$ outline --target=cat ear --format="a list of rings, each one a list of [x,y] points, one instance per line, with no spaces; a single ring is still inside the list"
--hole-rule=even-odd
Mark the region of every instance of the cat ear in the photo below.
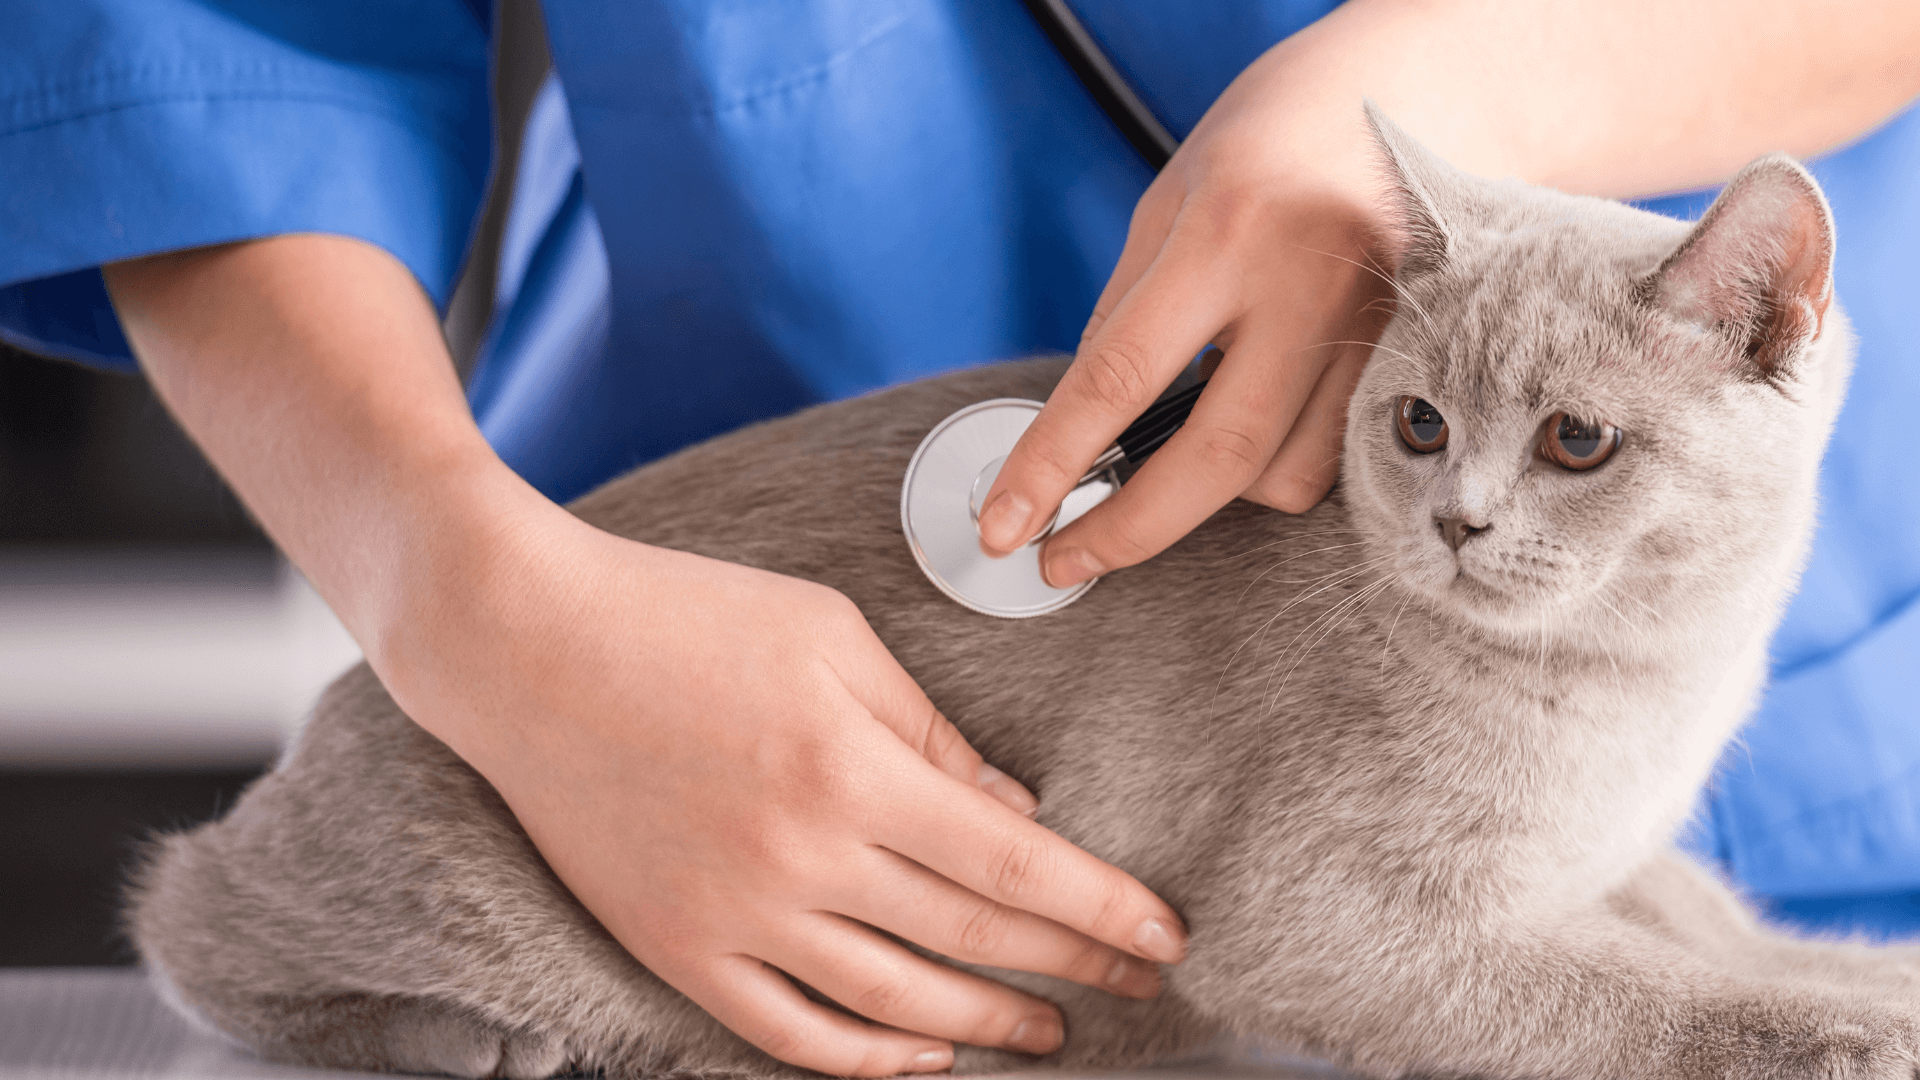
[[[1687,237],[1644,284],[1646,296],[1675,319],[1726,337],[1757,376],[1768,380],[1782,373],[1801,349],[1819,335],[1832,295],[1834,232],[1830,207],[1808,171],[1784,154],[1772,154],[1750,163],[1731,181]]]
[[[1396,277],[1404,281],[1433,272],[1447,264],[1453,241],[1441,209],[1444,194],[1457,183],[1455,170],[1394,124],[1371,99],[1363,100],[1363,109],[1382,159],[1384,172],[1389,185],[1387,214],[1389,233],[1387,239]]]

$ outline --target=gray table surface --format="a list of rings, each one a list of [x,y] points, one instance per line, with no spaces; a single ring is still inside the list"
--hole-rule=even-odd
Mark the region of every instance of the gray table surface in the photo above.
[[[300,1068],[264,1063],[188,1026],[154,996],[139,973],[131,969],[0,969],[0,1080],[340,1080],[373,1075]],[[1342,1075],[1326,1066],[1261,1051],[1253,1046],[1222,1046],[1214,1053],[1128,1074],[1148,1080],[1337,1080]]]

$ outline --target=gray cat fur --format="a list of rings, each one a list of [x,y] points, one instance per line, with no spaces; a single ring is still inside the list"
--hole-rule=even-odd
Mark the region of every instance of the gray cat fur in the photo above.
[[[953,409],[991,396],[1045,397],[1063,363],[1034,361],[947,376],[764,423],[639,469],[577,502],[579,516],[616,534],[811,579],[841,589],[978,750],[1041,794],[1040,821],[1154,888],[1188,919],[1192,951],[1155,1002],[1127,1001],[1041,977],[992,972],[1063,1006],[1068,1041],[1045,1065],[1132,1066],[1231,1032],[1326,1056],[1367,1075],[1554,1077],[1910,1077],[1920,1059],[1920,985],[1908,952],[1796,940],[1760,927],[1725,885],[1675,854],[1670,839],[1762,684],[1766,641],[1792,588],[1813,521],[1816,467],[1851,364],[1849,328],[1825,294],[1833,244],[1825,203],[1804,170],[1778,155],[1749,165],[1698,229],[1621,205],[1459,175],[1373,116],[1396,186],[1400,304],[1352,400],[1340,489],[1301,517],[1235,502],[1157,559],[1112,575],[1064,612],[1025,622],[988,619],[945,600],[915,569],[895,509],[903,467],[921,436]],[[133,890],[128,925],[154,977],[182,1008],[267,1057],[335,1066],[531,1078],[579,1068],[621,1076],[771,1077],[796,1073],[736,1038],[628,956],[562,888],[488,784],[399,710],[363,665],[329,688],[285,758],[220,821],[160,842]],[[1570,474],[1535,453],[1545,418],[1561,409],[1619,424],[1626,442],[1600,469]],[[1451,423],[1447,449],[1417,456],[1394,435],[1393,402],[1403,393],[1431,400]],[[1006,1052],[962,1048],[955,1071],[974,1074],[1037,1064]],[[1487,527],[1452,551],[1433,526],[1439,515]]]

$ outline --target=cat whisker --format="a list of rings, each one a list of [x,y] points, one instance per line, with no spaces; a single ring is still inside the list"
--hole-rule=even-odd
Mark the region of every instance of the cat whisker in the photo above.
[[[1353,566],[1315,580],[1326,582],[1318,587],[1304,592],[1283,606],[1262,625],[1256,636],[1261,635],[1276,621],[1300,604],[1331,589],[1344,585],[1391,558],[1391,556],[1382,556]],[[1328,614],[1323,612],[1288,643],[1287,649],[1304,634],[1311,630],[1314,623]],[[1344,603],[1350,596],[1340,602]],[[1337,602],[1335,609],[1339,607]],[[1236,649],[1236,655],[1240,650]]]
[[[1650,619],[1656,623],[1661,621],[1661,613],[1651,605],[1637,596],[1628,593],[1627,598],[1631,600],[1645,611]]]
[[[1626,627],[1637,635],[1644,636],[1644,630],[1627,617],[1603,597],[1596,593],[1594,598],[1598,603],[1622,622]]]
[[[1253,578],[1242,592],[1237,603],[1244,602],[1246,595],[1271,571],[1288,563],[1311,555],[1363,545],[1365,540],[1346,544],[1332,545],[1297,554],[1289,558],[1280,560],[1270,565]]]
[[[1371,567],[1387,560],[1392,556],[1381,556],[1311,580],[1328,582],[1318,588],[1304,592],[1284,605],[1238,644],[1228,658],[1216,683],[1212,700],[1216,705],[1221,688],[1238,657],[1246,648],[1265,634],[1272,625],[1294,607],[1329,588],[1337,587],[1343,580],[1364,572]]]
[[[1381,657],[1380,670],[1384,674],[1392,640],[1398,624],[1403,614],[1414,598],[1414,594],[1409,592],[1396,612],[1384,641]]]
[[[1351,265],[1372,274],[1388,284],[1420,317],[1430,328],[1435,326],[1433,319],[1405,288],[1390,275],[1377,268],[1337,254],[1298,244],[1292,244],[1298,249],[1333,258]]]
[[[1273,584],[1290,584],[1310,587],[1379,563],[1393,557],[1390,554],[1369,559],[1305,579],[1275,579]],[[1318,590],[1297,597],[1285,607],[1281,609],[1282,613],[1300,600],[1316,595]],[[1267,568],[1265,573],[1289,560],[1282,560]]]
[[[1313,630],[1316,624],[1324,624],[1318,635],[1299,650],[1293,662],[1272,692],[1268,712],[1277,707],[1279,697],[1289,682],[1292,675],[1318,645],[1358,615],[1365,606],[1391,585],[1394,579],[1389,575],[1369,583],[1334,605],[1300,632],[1293,641]],[[1292,649],[1292,641],[1287,648]]]
[[[1332,529],[1330,530],[1317,530],[1310,533],[1298,534],[1248,549],[1236,555],[1223,558],[1222,563],[1234,561],[1249,555],[1297,540],[1342,534],[1359,534],[1363,530],[1353,529]]]
[[[1594,599],[1636,636],[1644,636],[1644,630],[1626,616],[1603,597],[1596,594]],[[1617,659],[1612,650],[1602,650],[1613,671],[1616,684],[1624,685],[1624,677]]]
[[[1304,592],[1285,604],[1237,646],[1229,658],[1226,670],[1230,670],[1233,661],[1245,648],[1269,629],[1271,625],[1294,607],[1328,589],[1336,587],[1344,581],[1382,561],[1388,557],[1380,557],[1309,580],[1304,584],[1325,583],[1319,587]],[[1223,670],[1222,679],[1227,673]]]
[[[1395,310],[1392,302],[1383,298],[1376,298],[1363,305],[1358,313],[1365,313],[1378,310],[1387,312],[1390,314]]]
[[[1292,673],[1311,651],[1329,636],[1349,622],[1374,599],[1392,584],[1394,578],[1386,577],[1370,582],[1329,609],[1322,617],[1323,628],[1317,636],[1302,649],[1282,681],[1280,689],[1284,688]]]
[[[1293,584],[1310,587],[1316,585],[1320,586],[1297,597],[1280,610],[1282,614],[1301,601],[1316,595],[1343,582],[1332,580],[1337,578],[1344,579],[1391,559],[1393,555],[1385,555],[1363,561],[1338,570],[1306,579],[1294,580],[1279,580],[1274,583]]]
[[[1407,353],[1387,346],[1355,340],[1330,340],[1306,347],[1302,350],[1332,345],[1362,345],[1391,354],[1416,364],[1421,363],[1418,359]]]
[[[1337,450],[1320,462],[1316,469],[1339,462],[1343,455],[1343,451]]]

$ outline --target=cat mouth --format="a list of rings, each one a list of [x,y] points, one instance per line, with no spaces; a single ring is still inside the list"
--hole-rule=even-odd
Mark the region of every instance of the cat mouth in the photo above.
[[[1486,580],[1462,565],[1457,564],[1454,576],[1449,583],[1450,589],[1470,600],[1488,597],[1506,598],[1506,591],[1494,583]]]
[[[1564,585],[1557,577],[1505,566],[1470,565],[1456,557],[1454,574],[1449,583],[1449,591],[1467,606],[1510,614],[1518,608],[1551,604],[1564,598]]]

